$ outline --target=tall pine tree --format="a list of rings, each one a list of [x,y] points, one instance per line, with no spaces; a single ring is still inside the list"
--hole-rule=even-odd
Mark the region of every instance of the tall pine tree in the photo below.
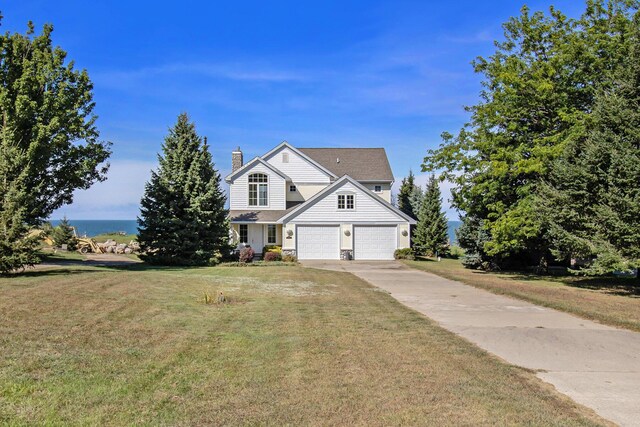
[[[39,261],[37,254],[37,237],[28,235],[29,229],[27,222],[28,215],[27,202],[31,194],[28,189],[27,182],[26,156],[24,152],[8,142],[11,138],[3,138],[0,142],[0,274],[6,274],[16,270],[22,269],[26,266],[31,266]],[[2,133],[10,132],[7,128],[3,128]]]
[[[153,171],[150,181],[146,184],[145,193],[141,202],[141,214],[138,219],[139,229],[139,240],[142,252],[141,258],[146,262],[158,265],[205,265],[213,259],[223,255],[229,248],[228,238],[229,234],[228,212],[224,207],[226,198],[220,187],[220,176],[214,165],[206,141],[197,135],[194,123],[190,122],[186,113],[179,115],[176,125],[169,132],[162,147],[164,155],[158,155],[159,167],[157,171]]]
[[[410,169],[409,175],[402,180],[398,196],[398,209],[412,218],[417,219],[417,211],[414,210],[414,206],[412,202],[412,198],[414,194],[416,189],[415,182],[415,178],[413,173]]]
[[[432,175],[427,183],[421,208],[418,214],[418,221],[414,237],[414,247],[418,253],[426,255],[442,255],[448,253],[448,225],[446,217],[442,209],[442,200],[436,177]]]
[[[640,11],[634,18],[635,30],[631,38],[631,53],[616,73],[612,84],[597,91],[588,138],[570,144],[563,157],[555,163],[549,185],[544,186],[539,200],[544,213],[542,217],[549,220],[548,226],[555,254],[559,259],[571,257],[596,258],[584,272],[594,274],[605,274],[615,270],[629,270],[640,267]]]

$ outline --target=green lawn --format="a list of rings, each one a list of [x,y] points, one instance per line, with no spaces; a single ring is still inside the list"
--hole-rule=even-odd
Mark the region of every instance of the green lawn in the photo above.
[[[424,259],[413,261],[404,261],[408,266],[426,271],[496,293],[510,296],[548,307],[564,311],[606,324],[640,332],[640,288],[633,279],[599,278],[572,276],[557,277],[508,272],[486,272],[464,268],[459,260],[443,259],[440,263],[430,259]]]
[[[297,267],[241,268],[230,267],[153,269],[140,266],[117,269],[74,267],[33,271],[22,276],[0,279],[0,424],[104,425],[161,424],[382,425],[601,425],[605,422],[561,395],[527,371],[506,364],[395,301],[389,295],[348,274]],[[205,291],[215,295],[222,290],[231,303],[222,305],[206,305],[201,301]]]
[[[133,240],[137,240],[137,235],[133,234],[121,235],[117,233],[106,233],[91,237],[98,243],[103,243],[110,239],[114,241],[119,244],[129,244]]]

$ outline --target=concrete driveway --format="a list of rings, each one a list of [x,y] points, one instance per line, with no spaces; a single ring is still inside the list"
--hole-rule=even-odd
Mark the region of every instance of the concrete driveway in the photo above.
[[[441,326],[461,336],[510,363],[536,371],[539,378],[554,385],[557,390],[569,396],[577,402],[593,409],[601,416],[621,425],[640,426],[640,333],[613,328],[557,311],[507,297],[501,296],[428,273],[412,269],[397,261],[304,261],[303,266],[349,272],[388,292],[400,302],[438,322]]]

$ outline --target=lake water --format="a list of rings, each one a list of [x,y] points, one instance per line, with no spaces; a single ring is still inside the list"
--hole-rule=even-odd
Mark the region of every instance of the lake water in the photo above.
[[[123,232],[126,234],[137,234],[137,220],[78,220],[68,219],[71,226],[75,227],[78,236],[95,236],[100,234],[109,233]],[[60,220],[52,220],[51,222],[53,226],[57,226],[60,222]]]
[[[75,220],[69,219],[70,224],[76,228],[76,231],[79,236],[95,236],[101,234],[108,233],[123,232],[127,234],[137,234],[137,220]],[[462,223],[459,221],[449,221],[448,226],[448,231],[451,242],[456,242],[455,231],[460,225]],[[57,226],[61,220],[52,220],[51,222],[53,226]]]

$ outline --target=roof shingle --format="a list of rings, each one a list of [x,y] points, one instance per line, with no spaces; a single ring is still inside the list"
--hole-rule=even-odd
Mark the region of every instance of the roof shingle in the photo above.
[[[348,175],[358,181],[393,181],[394,179],[385,150],[384,148],[299,148],[297,149],[339,177],[344,175]]]

